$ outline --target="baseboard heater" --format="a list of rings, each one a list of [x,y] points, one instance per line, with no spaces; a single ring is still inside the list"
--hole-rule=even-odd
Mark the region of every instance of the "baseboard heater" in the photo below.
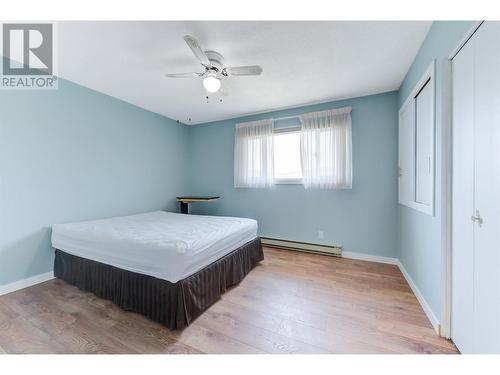
[[[280,239],[267,237],[261,237],[262,246],[266,246],[284,249],[298,251],[321,254],[326,255],[337,256],[341,256],[342,252],[342,248],[338,246],[334,246],[318,244],[303,242]]]

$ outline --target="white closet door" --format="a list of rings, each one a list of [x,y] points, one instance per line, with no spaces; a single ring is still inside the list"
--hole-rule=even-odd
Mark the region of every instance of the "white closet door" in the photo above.
[[[471,219],[474,207],[474,152],[473,147],[474,129],[474,43],[471,39],[453,60],[452,66],[453,74],[453,114],[452,147],[453,151],[452,190],[452,303],[451,336],[458,349],[463,353],[473,353],[473,291],[474,239],[473,235],[474,225]]]
[[[474,93],[475,121],[475,205],[483,221],[482,225],[476,222],[475,227],[474,258],[474,324],[475,336],[474,344],[476,353],[500,353],[500,331],[499,327],[500,315],[500,264],[499,260],[500,248],[500,22],[485,22],[476,33],[474,37],[475,41]]]
[[[453,60],[453,192],[452,211],[452,337],[458,348],[464,353],[500,353],[500,167],[500,22],[485,22]]]

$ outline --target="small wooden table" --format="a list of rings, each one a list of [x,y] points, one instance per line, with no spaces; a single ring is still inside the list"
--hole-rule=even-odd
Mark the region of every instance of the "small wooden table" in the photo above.
[[[180,197],[176,197],[177,202],[181,203],[180,204],[180,212],[184,214],[188,214],[189,212],[188,204],[190,203],[201,202],[207,202],[214,201],[220,198],[219,196],[184,196]]]

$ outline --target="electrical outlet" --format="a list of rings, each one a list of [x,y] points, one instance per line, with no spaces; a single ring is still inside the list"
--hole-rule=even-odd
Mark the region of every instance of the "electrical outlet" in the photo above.
[[[323,239],[324,237],[324,232],[322,230],[318,230],[318,239]]]

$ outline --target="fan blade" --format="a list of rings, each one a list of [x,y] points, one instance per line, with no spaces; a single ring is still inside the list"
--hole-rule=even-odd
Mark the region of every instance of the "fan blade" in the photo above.
[[[259,75],[261,74],[263,70],[261,66],[257,65],[252,65],[254,66],[245,66],[231,67],[227,67],[225,68],[226,72],[230,75],[239,76],[248,76]]]
[[[207,67],[211,67],[212,66],[207,56],[204,52],[195,38],[189,35],[185,35],[184,39],[187,44],[192,51],[195,56],[200,62],[203,66]]]
[[[172,78],[185,78],[200,77],[204,74],[202,73],[190,72],[192,73],[181,73],[165,74],[165,77]]]

